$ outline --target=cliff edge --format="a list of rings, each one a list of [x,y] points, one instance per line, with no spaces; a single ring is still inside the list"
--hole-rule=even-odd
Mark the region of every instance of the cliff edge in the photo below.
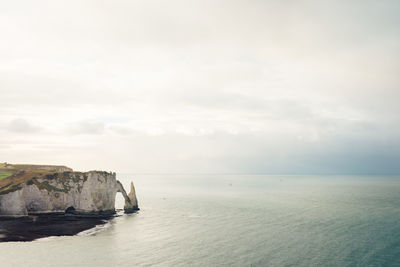
[[[63,166],[39,165],[16,165],[4,163],[0,165],[0,215],[12,216],[57,213],[85,215],[109,215],[115,213],[115,198],[117,193],[121,192],[125,199],[124,213],[132,213],[139,209],[133,184],[131,184],[131,191],[128,195],[122,185],[116,178],[116,174],[112,172],[97,171],[81,172],[75,172],[70,168]]]

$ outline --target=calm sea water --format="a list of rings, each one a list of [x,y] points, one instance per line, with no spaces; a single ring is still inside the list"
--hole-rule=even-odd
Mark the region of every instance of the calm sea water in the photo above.
[[[141,210],[138,214],[120,216],[104,225],[71,237],[50,237],[31,242],[0,243],[0,266],[172,266],[400,266],[400,176],[276,176],[254,175],[139,175],[119,174],[118,177],[128,189],[129,181],[134,180]],[[122,196],[117,197],[117,206],[122,207]]]

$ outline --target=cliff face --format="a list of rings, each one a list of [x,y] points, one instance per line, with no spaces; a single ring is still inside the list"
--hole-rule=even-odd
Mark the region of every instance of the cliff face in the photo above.
[[[84,172],[40,172],[30,171],[2,180],[0,186],[0,215],[23,215],[43,213],[60,213],[64,212],[68,213],[89,214],[111,214],[115,213],[115,197],[117,192],[121,192],[125,198],[125,212],[129,213],[138,210],[137,202],[135,194],[128,196],[120,182],[116,178],[116,174],[98,171]]]

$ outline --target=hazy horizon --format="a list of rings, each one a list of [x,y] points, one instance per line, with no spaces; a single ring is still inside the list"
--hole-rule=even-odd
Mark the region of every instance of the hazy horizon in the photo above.
[[[123,173],[188,173],[323,174],[400,174],[400,75],[400,33],[400,2],[396,1],[182,1],[94,1],[3,1],[0,13],[0,98],[0,162],[66,165],[77,170],[103,169]]]

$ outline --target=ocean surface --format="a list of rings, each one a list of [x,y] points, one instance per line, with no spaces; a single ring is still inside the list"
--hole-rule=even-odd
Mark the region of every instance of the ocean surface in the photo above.
[[[400,176],[289,176],[267,175],[145,175],[117,174],[125,187],[129,189],[129,181],[134,181],[141,210],[135,214],[118,216],[107,223],[74,236],[51,237],[29,242],[16,242],[0,243],[0,267],[17,266],[80,266],[270,266],[400,266]],[[117,195],[117,207],[122,208],[123,204],[122,196]]]

